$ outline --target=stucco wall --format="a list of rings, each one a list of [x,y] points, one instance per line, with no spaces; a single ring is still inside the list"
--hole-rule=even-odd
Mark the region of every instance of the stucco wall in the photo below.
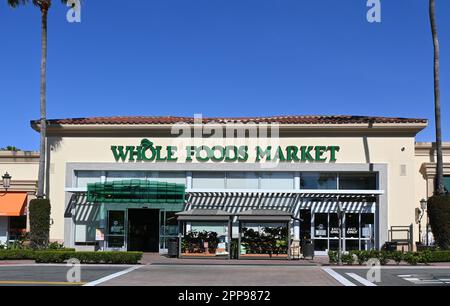
[[[328,146],[333,145],[340,146],[340,151],[336,154],[337,159],[336,163],[365,164],[370,163],[387,164],[388,172],[388,225],[408,225],[414,222],[414,212],[416,197],[415,184],[417,177],[416,162],[414,158],[414,137],[338,137],[334,135],[330,137],[281,137],[278,144],[282,147],[292,145],[299,146],[306,145],[310,146],[323,145]],[[110,148],[111,145],[139,145],[142,138],[132,137],[67,137],[61,138],[49,138],[49,143],[52,148],[50,166],[50,197],[52,201],[52,216],[55,222],[51,229],[51,239],[63,240],[64,234],[64,208],[67,198],[63,188],[75,186],[66,186],[66,163],[80,162],[99,163],[116,163]],[[154,138],[150,134],[149,138],[158,146],[174,145],[172,138]],[[204,144],[210,146],[222,144],[218,139],[207,139],[200,143],[189,143],[196,145]],[[228,145],[240,145],[244,144],[242,139],[235,139],[226,143]],[[254,152],[250,143],[249,147],[250,157],[247,162],[254,163]],[[184,162],[184,149],[179,151],[179,163]],[[215,163],[210,162],[212,171]],[[184,142],[181,147],[190,142]],[[263,141],[261,145],[268,145]],[[261,168],[262,172],[267,169]]]

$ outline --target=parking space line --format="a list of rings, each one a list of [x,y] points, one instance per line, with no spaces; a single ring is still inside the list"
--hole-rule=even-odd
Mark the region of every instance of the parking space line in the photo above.
[[[85,284],[82,286],[95,286],[99,284],[103,283],[110,280],[128,273],[133,271],[142,267],[141,265],[137,266],[134,266],[129,268],[125,270],[114,273],[107,276],[91,282]]]
[[[321,269],[323,270],[331,276],[341,284],[345,286],[356,286],[355,284],[351,282],[347,279],[338,273],[333,270],[333,269],[325,267]]]
[[[377,286],[377,285],[358,275],[354,273],[346,273],[346,274],[354,279],[360,283],[366,286]]]
[[[5,280],[7,281],[0,281],[0,285],[82,285],[87,284],[84,282],[62,282],[42,281],[9,281]]]

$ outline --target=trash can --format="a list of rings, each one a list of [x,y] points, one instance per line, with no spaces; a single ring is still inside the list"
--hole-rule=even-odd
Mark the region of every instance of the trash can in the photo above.
[[[387,242],[386,241],[385,246],[386,251],[391,252],[397,251],[397,242]]]
[[[178,238],[170,238],[168,242],[168,256],[171,257],[177,257],[178,255]]]
[[[311,257],[311,259],[314,259],[314,245],[312,241],[308,241],[303,243],[302,248],[303,257],[305,258],[307,257]]]

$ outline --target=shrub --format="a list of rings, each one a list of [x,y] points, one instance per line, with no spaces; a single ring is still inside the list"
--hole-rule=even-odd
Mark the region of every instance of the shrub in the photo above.
[[[49,200],[45,199],[34,199],[30,201],[29,208],[30,230],[30,246],[34,249],[45,248],[48,246],[50,225],[50,215],[51,209]]]
[[[0,260],[33,260],[34,258],[34,253],[32,250],[16,249],[13,250],[5,249],[4,250],[0,250]]]
[[[420,262],[427,264],[431,262],[432,258],[431,251],[427,250],[424,251],[419,253],[420,255]]]
[[[332,250],[328,251],[329,263],[332,264],[336,264],[338,261],[338,255],[337,251],[330,251]]]
[[[390,258],[395,261],[398,266],[402,260],[403,260],[404,256],[402,252],[400,251],[395,251],[390,254]]]
[[[371,255],[370,251],[367,251],[364,250],[360,251],[355,251],[351,253],[353,253],[357,256],[357,260],[359,265],[362,265],[366,263],[371,257],[370,255]]]
[[[413,265],[417,265],[418,261],[419,263],[421,259],[420,257],[420,254],[415,252],[408,252],[404,255],[404,259],[408,264]]]
[[[450,251],[431,251],[430,253],[429,251],[430,261],[428,262],[450,262]]]
[[[448,193],[447,195],[441,196],[436,195],[429,198],[428,201],[428,210],[429,220],[430,226],[437,244],[440,248],[446,250],[450,248],[450,196]]]
[[[389,262],[390,256],[390,254],[388,252],[384,251],[380,251],[378,254],[378,260],[379,260],[381,265],[385,265]]]
[[[70,259],[77,259],[83,264],[137,264],[142,257],[143,252],[78,252],[56,251],[40,251],[35,253],[35,261],[38,263],[62,263]]]
[[[354,254],[350,253],[344,253],[340,256],[342,257],[342,262],[344,262],[348,265],[352,265],[354,262],[355,261]]]

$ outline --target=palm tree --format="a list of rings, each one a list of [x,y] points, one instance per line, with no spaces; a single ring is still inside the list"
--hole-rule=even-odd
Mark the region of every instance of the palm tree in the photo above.
[[[26,4],[30,2],[40,9],[41,15],[41,74],[40,97],[40,152],[38,178],[38,185],[37,198],[44,198],[45,161],[46,153],[46,74],[47,52],[47,14],[53,0],[7,0],[10,7],[15,8],[20,5]],[[64,3],[67,3],[67,0],[60,0]]]
[[[443,167],[442,144],[441,119],[440,91],[440,53],[436,19],[435,8],[435,0],[429,0],[429,14],[432,34],[434,49],[434,85],[435,107],[435,119],[436,141],[437,162],[436,185],[436,194],[441,195],[445,194],[445,190],[443,182]]]

